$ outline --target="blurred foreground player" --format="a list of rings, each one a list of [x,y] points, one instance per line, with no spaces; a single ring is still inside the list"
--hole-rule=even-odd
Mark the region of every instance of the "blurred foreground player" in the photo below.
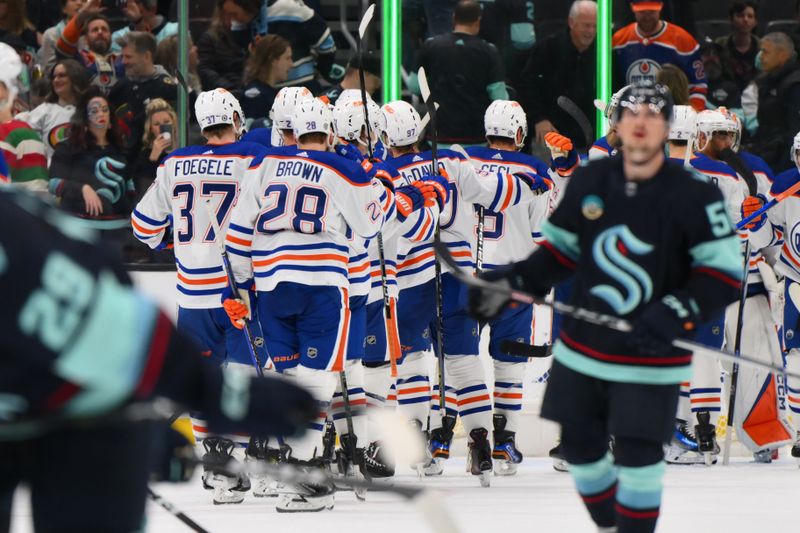
[[[680,382],[691,376],[691,354],[672,348],[671,341],[713,316],[736,298],[742,268],[739,246],[719,190],[705,180],[666,162],[663,151],[673,107],[666,89],[658,86],[633,87],[622,94],[617,112],[617,130],[626,148],[620,156],[599,160],[577,170],[562,202],[541,228],[545,243],[526,260],[483,275],[503,287],[526,291],[542,297],[555,285],[572,274],[575,283],[569,304],[630,319],[635,329],[627,335],[565,316],[554,351],[554,361],[540,414],[561,424],[561,448],[589,514],[602,531],[654,532],[659,511],[665,466],[662,446],[671,438]],[[502,292],[473,289],[470,294],[471,311],[480,319],[489,320],[500,314],[509,302]],[[615,437],[613,456],[608,451],[608,436]]]
[[[76,221],[28,196],[4,190],[0,192],[0,223],[19,230],[0,235],[0,287],[5,301],[0,312],[0,494],[0,531],[9,531],[13,492],[21,481],[30,485],[35,531],[138,532],[143,525],[150,453],[156,435],[152,424],[134,420],[124,407],[131,402],[144,403],[163,396],[182,406],[207,412],[209,428],[221,432],[242,431],[260,436],[297,434],[317,412],[311,395],[285,381],[252,378],[211,364],[187,338],[175,331],[166,315],[133,289],[121,264],[110,258],[96,235]]]

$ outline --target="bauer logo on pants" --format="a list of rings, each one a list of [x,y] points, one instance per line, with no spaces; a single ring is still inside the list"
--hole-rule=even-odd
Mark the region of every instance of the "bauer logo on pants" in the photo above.
[[[639,304],[650,300],[653,290],[651,277],[644,268],[634,262],[632,256],[649,254],[655,247],[638,239],[626,225],[617,225],[605,230],[596,237],[592,247],[594,260],[597,266],[624,288],[625,294],[612,285],[605,284],[596,286],[591,289],[590,293],[604,300],[620,315],[624,315],[635,309]]]

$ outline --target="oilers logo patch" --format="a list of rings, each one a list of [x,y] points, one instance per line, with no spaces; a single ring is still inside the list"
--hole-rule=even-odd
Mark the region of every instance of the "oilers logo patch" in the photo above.
[[[591,221],[596,220],[601,217],[604,211],[604,203],[602,199],[595,195],[588,195],[582,200],[581,212],[586,219]]]
[[[627,70],[626,77],[628,84],[648,84],[652,85],[655,84],[657,75],[661,70],[661,65],[651,59],[643,58],[633,62]]]

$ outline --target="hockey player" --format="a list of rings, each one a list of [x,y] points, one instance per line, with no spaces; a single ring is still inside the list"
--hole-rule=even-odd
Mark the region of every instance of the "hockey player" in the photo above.
[[[242,141],[256,143],[266,147],[292,146],[296,144],[293,133],[291,119],[298,102],[313,99],[312,93],[306,87],[283,87],[277,94],[268,115],[273,125],[269,128],[256,128],[242,135]]]
[[[152,248],[159,249],[174,244],[177,272],[178,306],[178,329],[194,338],[211,360],[219,364],[253,366],[244,333],[231,324],[221,302],[221,296],[228,283],[219,252],[218,240],[223,239],[243,182],[258,180],[264,148],[252,143],[237,143],[243,122],[243,114],[235,97],[224,88],[201,93],[195,105],[195,114],[208,144],[174,150],[158,169],[156,180],[133,211],[131,219],[134,235]],[[210,456],[221,460],[235,450],[237,457],[242,458],[249,437],[241,435],[225,437],[207,435],[202,415],[193,420],[196,442],[204,446]],[[214,503],[240,503],[249,487],[247,478],[232,478],[223,475],[209,474],[204,480],[204,487],[214,487]],[[224,234],[216,236],[210,223],[208,201]],[[268,358],[261,356],[260,360],[265,363]]]
[[[231,368],[220,368],[201,355],[195,343],[174,329],[168,317],[152,302],[134,290],[123,265],[113,258],[98,234],[77,223],[74,218],[49,207],[27,194],[0,190],[0,220],[4,226],[17,228],[0,236],[3,264],[0,277],[4,300],[0,341],[0,395],[3,399],[3,418],[0,428],[0,528],[7,531],[12,514],[12,497],[18,484],[26,483],[32,496],[31,507],[36,531],[86,531],[121,532],[140,531],[144,522],[145,500],[156,428],[142,420],[142,414],[159,413],[152,401],[167,398],[178,404],[179,410],[194,409],[207,413],[209,428],[222,433],[240,431],[266,437],[297,433],[317,411],[312,396],[292,384],[272,379],[252,379]],[[136,402],[136,411],[127,407]]]
[[[627,85],[615,93],[614,93],[607,104],[601,100],[597,99],[594,102],[595,107],[603,113],[608,123],[608,131],[606,135],[596,140],[589,150],[588,155],[589,160],[612,156],[615,155],[621,146],[620,139],[616,132],[615,113],[620,96],[631,86]]]
[[[775,264],[775,271],[785,277],[785,296],[783,326],[783,346],[787,371],[797,372],[800,368],[800,226],[800,203],[797,193],[780,202],[768,212],[770,222],[783,232],[783,243],[778,260]],[[800,381],[789,378],[787,385],[787,404],[792,417],[795,434],[794,445],[790,453],[800,462]],[[785,171],[777,175],[770,193],[773,197],[800,181],[800,132],[794,137],[790,155],[797,168]]]
[[[533,343],[534,306],[528,305],[506,310],[501,316],[488,324],[491,329],[489,352],[493,360],[494,372],[493,456],[496,475],[514,475],[523,455],[516,447],[515,438],[522,406],[523,379],[527,364],[520,358],[503,353],[500,347],[503,340]],[[561,167],[552,168],[534,157],[520,152],[527,134],[527,120],[522,107],[515,101],[496,100],[486,110],[483,120],[489,147],[469,147],[467,151],[476,170],[485,172],[528,173],[546,177],[556,183],[571,174],[578,158],[573,155],[573,166],[566,157],[557,157],[553,164]],[[550,213],[550,192],[529,202],[511,207],[500,213],[490,212],[478,206],[479,217],[483,217],[483,249],[476,248],[476,268],[489,270],[524,259],[536,248],[541,223]],[[552,131],[546,137],[547,146],[561,145],[571,151],[569,140]]]
[[[226,239],[237,281],[246,287],[254,284],[257,292],[258,314],[263,330],[270,332],[266,342],[269,353],[297,383],[310,390],[319,403],[319,416],[309,426],[306,436],[300,439],[287,439],[288,460],[306,469],[321,468],[322,435],[326,413],[336,387],[337,373],[343,370],[347,351],[350,314],[348,288],[348,231],[363,239],[373,238],[380,229],[384,218],[381,197],[386,190],[378,181],[372,180],[360,166],[328,151],[334,139],[331,114],[327,105],[316,99],[299,102],[291,119],[297,146],[282,148],[265,158],[261,178],[246,183],[234,210]],[[333,488],[327,485],[299,485],[279,496],[276,508],[279,512],[319,511],[334,507]],[[249,314],[252,304],[248,298],[226,300],[225,305],[231,320],[238,320]]]
[[[671,438],[680,382],[689,378],[692,354],[672,347],[672,339],[691,332],[695,324],[709,319],[735,299],[742,271],[739,244],[718,189],[674,165],[664,164],[664,146],[673,109],[668,91],[659,86],[631,87],[622,95],[617,112],[617,130],[626,148],[620,156],[591,163],[577,170],[562,202],[541,229],[546,242],[526,260],[482,275],[496,285],[542,296],[555,284],[569,276],[575,277],[570,304],[601,313],[611,313],[633,321],[633,331],[625,334],[567,316],[554,349],[554,360],[542,408],[542,415],[561,424],[561,445],[577,488],[593,520],[603,531],[654,532],[659,511],[664,470],[662,445]],[[493,319],[508,303],[508,294],[476,287],[470,294],[471,309],[479,319]],[[608,452],[608,434],[614,437],[613,457]]]
[[[460,415],[468,436],[470,472],[487,482],[486,474],[492,467],[488,429],[491,423],[491,402],[481,361],[477,358],[479,337],[478,323],[466,316],[464,288],[448,273],[441,276],[443,331],[442,341],[448,385],[454,397],[447,402],[458,406],[445,413],[439,412],[439,383],[435,387],[431,401],[434,411],[430,417],[430,450],[435,458],[446,459],[449,455],[449,444],[456,415]],[[404,358],[398,371],[397,392],[400,409],[423,428],[428,418],[428,373],[424,354],[431,345],[431,338],[436,334],[436,286],[432,242],[428,240],[419,244],[402,243],[398,252],[398,282],[400,289],[398,308],[400,337]],[[463,266],[473,267],[474,216],[471,204],[476,203],[494,212],[500,212],[522,201],[526,202],[550,189],[552,183],[540,176],[499,172],[478,174],[463,156],[450,150],[441,150],[437,161],[440,173],[448,179],[449,197],[438,222],[441,236]],[[384,138],[392,156],[389,161],[401,174],[400,184],[412,184],[431,169],[431,152],[420,153],[416,145],[421,133],[419,114],[408,104],[400,101],[385,104],[382,109],[386,124]],[[426,473],[437,474],[443,472],[440,464],[432,463]]]

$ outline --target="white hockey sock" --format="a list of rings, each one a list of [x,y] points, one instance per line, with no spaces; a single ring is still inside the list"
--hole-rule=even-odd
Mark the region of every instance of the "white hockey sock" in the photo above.
[[[796,434],[800,431],[800,379],[789,377],[787,375],[787,396],[789,411],[791,422]],[[800,375],[800,351],[796,349],[792,349],[786,356],[786,370]]]
[[[401,413],[410,419],[419,421],[424,429],[427,425],[430,397],[430,387],[425,356],[427,352],[414,352],[407,355],[398,367],[398,376],[396,381],[398,406]]]
[[[361,360],[346,361],[345,372],[348,390],[348,398],[350,405],[353,427],[359,447],[365,447],[368,439],[366,409],[367,401],[364,389],[364,374]],[[341,381],[337,373],[336,378],[336,387],[332,400],[330,413],[333,420],[336,431],[339,436],[349,433],[347,423],[344,400],[341,391]]]
[[[519,416],[522,408],[523,388],[523,380],[527,364],[522,362],[518,363],[499,361],[493,361],[495,381],[494,386],[494,413],[506,416],[506,431],[517,432],[519,421]]]
[[[446,368],[445,370],[445,399],[446,415],[455,418],[458,416],[458,399],[456,389],[452,386],[452,382]],[[441,427],[441,414],[438,377],[432,388],[432,392],[430,404],[431,408],[430,419],[430,429]]]
[[[467,435],[472,429],[484,428],[491,432],[492,426],[492,403],[487,386],[483,364],[477,355],[447,355],[445,361],[447,372],[447,376],[457,392],[459,414]]]
[[[367,413],[369,428],[369,438],[371,442],[379,440],[383,437],[378,431],[378,425],[374,424],[372,418],[375,413],[387,408],[387,398],[394,383],[394,379],[391,375],[391,367],[387,365],[379,367],[363,367],[364,379],[364,388],[366,396],[367,406]]]
[[[327,413],[336,385],[338,375],[333,372],[311,369],[303,366],[299,366],[284,373],[287,375],[292,376],[296,384],[306,389],[317,401],[319,405],[318,417],[310,423],[304,436],[300,438],[288,438],[284,440],[291,448],[291,454],[293,458],[301,460],[308,460],[321,454],[323,445],[322,441]]]
[[[721,409],[722,399],[721,370],[718,360],[712,357],[699,356],[693,358],[693,375],[689,390],[689,398],[691,415],[687,420],[690,425],[697,424],[696,413],[700,411],[708,411],[710,415],[710,423],[716,426]]]

